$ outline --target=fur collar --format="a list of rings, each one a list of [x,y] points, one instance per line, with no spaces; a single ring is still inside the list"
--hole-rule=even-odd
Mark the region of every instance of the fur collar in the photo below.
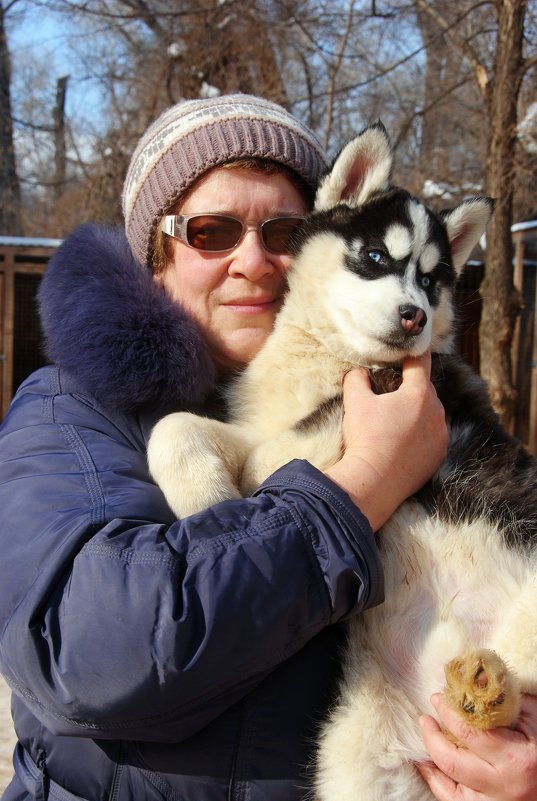
[[[39,291],[39,304],[47,357],[66,370],[84,390],[103,403],[121,411],[132,412],[146,408],[170,409],[202,403],[215,385],[215,369],[199,330],[188,314],[169,299],[153,281],[149,272],[134,260],[122,229],[93,225],[84,225],[74,231],[57,251],[49,263]]]

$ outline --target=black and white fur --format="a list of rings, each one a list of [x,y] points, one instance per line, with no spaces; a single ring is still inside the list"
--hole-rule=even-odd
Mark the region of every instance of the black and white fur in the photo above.
[[[353,366],[367,365],[380,392],[395,387],[402,357],[434,351],[433,380],[451,421],[451,447],[445,464],[418,496],[404,503],[378,534],[385,574],[386,603],[350,621],[339,700],[320,735],[314,792],[319,801],[429,801],[433,798],[412,765],[427,757],[417,727],[418,714],[433,712],[428,699],[444,685],[444,663],[472,649],[491,649],[499,654],[518,676],[523,690],[537,693],[537,576],[533,534],[537,521],[537,465],[531,456],[499,426],[482,381],[453,354],[455,281],[490,217],[492,201],[474,197],[437,217],[405,191],[389,185],[393,159],[385,129],[379,123],[367,129],[347,145],[319,186],[314,210],[298,240],[287,298],[267,343],[230,389],[231,422],[226,424],[181,413],[163,418],[153,431],[148,451],[150,469],[177,515],[183,516],[227,498],[247,495],[274,470],[293,458],[306,458],[323,470],[341,456],[341,391],[343,375]]]

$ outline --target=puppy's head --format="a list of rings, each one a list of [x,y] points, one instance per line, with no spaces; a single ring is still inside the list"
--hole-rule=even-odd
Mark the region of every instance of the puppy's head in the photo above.
[[[380,123],[367,129],[347,145],[319,186],[314,211],[297,239],[295,263],[289,278],[291,287],[297,282],[321,328],[323,319],[347,351],[356,352],[356,363],[383,364],[399,361],[406,355],[420,355],[429,348],[436,352],[448,352],[452,349],[454,324],[453,289],[457,276],[484,230],[492,212],[493,202],[487,198],[472,198],[437,216],[404,190],[389,186],[393,158],[386,131]]]

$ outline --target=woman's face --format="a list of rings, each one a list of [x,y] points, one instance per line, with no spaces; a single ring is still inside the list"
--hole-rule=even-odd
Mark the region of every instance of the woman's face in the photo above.
[[[271,331],[286,288],[285,273],[291,262],[291,256],[271,253],[264,248],[258,231],[250,229],[232,251],[216,253],[198,251],[173,238],[173,257],[158,278],[170,296],[188,309],[204,331],[213,358],[223,371],[244,365],[257,353]],[[306,201],[288,177],[283,174],[268,175],[248,169],[230,169],[216,168],[200,179],[177,212],[182,214],[219,213],[234,217],[253,225],[272,217],[303,215],[307,212]]]

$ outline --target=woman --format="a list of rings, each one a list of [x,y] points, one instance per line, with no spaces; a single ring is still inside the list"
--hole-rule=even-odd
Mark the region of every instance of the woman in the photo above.
[[[430,360],[407,360],[401,390],[388,396],[373,396],[364,373],[352,371],[345,383],[345,454],[325,475],[303,462],[292,462],[270,477],[252,498],[227,502],[181,521],[176,521],[147,472],[145,449],[152,423],[168,410],[187,409],[224,417],[219,388],[259,350],[271,329],[285,290],[289,237],[308,209],[325,157],[312,134],[279,106],[251,96],[233,96],[179,104],[163,114],[142,138],[131,161],[123,196],[127,241],[120,232],[86,225],[71,235],[53,258],[41,287],[40,306],[48,352],[55,365],[36,372],[19,390],[1,429],[0,454],[2,670],[13,689],[13,714],[19,741],[14,758],[16,774],[3,799],[167,799],[285,801],[304,797],[315,732],[334,693],[342,620],[382,601],[382,579],[373,535],[401,501],[422,485],[441,463],[448,443],[444,414],[429,380]],[[473,798],[438,783],[456,778],[461,759],[454,755],[445,775],[423,766],[425,779],[438,785],[438,798]],[[432,757],[447,747],[425,721]]]

